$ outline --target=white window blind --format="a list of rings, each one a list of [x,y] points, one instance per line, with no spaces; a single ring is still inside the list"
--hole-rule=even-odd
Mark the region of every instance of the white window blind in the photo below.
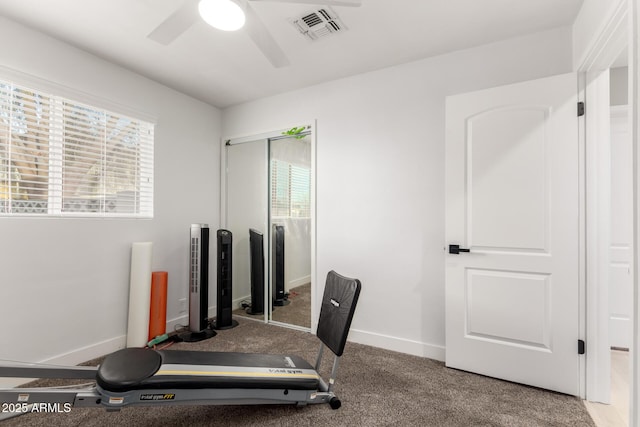
[[[271,159],[271,213],[273,217],[310,218],[310,191],[311,173],[310,168],[296,165],[277,159]]]
[[[47,94],[9,83],[0,81],[0,215],[51,215],[153,217],[153,153],[154,129],[152,124],[60,97]]]

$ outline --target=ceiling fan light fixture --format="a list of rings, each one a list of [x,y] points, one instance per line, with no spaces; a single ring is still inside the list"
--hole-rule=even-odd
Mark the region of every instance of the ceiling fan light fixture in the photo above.
[[[200,0],[198,7],[199,13],[204,21],[215,28],[225,31],[234,31],[242,28],[245,23],[245,14],[241,7],[235,2],[231,0]]]

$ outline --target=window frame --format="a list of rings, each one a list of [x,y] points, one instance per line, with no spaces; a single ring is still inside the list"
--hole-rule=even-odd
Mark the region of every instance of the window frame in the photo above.
[[[0,218],[22,217],[37,218],[97,218],[150,219],[154,218],[155,134],[156,120],[147,114],[93,95],[88,94],[21,72],[0,66],[0,83],[30,91],[51,99],[52,116],[49,122],[48,136],[49,140],[48,147],[49,165],[46,204],[46,211],[40,212],[0,212]],[[100,204],[98,211],[65,211],[63,203],[63,153],[65,140],[61,129],[65,103],[75,106],[82,106],[101,113],[107,117],[114,117],[130,121],[141,128],[136,137],[144,139],[136,149],[136,159],[135,188],[136,200],[129,212],[113,212],[105,209],[105,201],[112,199],[113,195],[103,189],[94,197]],[[101,142],[101,147],[106,147],[108,139],[106,135]],[[99,161],[105,161],[105,155]],[[12,168],[11,161],[7,167]],[[9,126],[8,134],[12,133]],[[140,165],[147,165],[146,169]]]

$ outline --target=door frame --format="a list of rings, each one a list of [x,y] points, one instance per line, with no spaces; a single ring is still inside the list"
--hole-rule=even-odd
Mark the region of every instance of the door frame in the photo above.
[[[582,176],[584,183],[583,194],[585,198],[583,202],[585,216],[581,222],[581,227],[586,233],[586,239],[582,245],[584,264],[582,271],[585,279],[584,294],[581,298],[581,306],[585,311],[581,317],[587,345],[586,358],[586,387],[584,397],[590,401],[610,403],[610,371],[608,278],[607,280],[610,211],[609,206],[610,160],[610,145],[597,144],[601,140],[609,141],[608,133],[610,120],[608,92],[608,74],[604,79],[601,74],[606,71],[625,48],[629,49],[634,44],[629,35],[628,19],[632,16],[630,9],[635,0],[621,0],[592,41],[582,62],[577,68],[579,75],[579,99],[585,102],[587,112],[580,124],[581,144],[584,149],[581,162],[584,166]],[[640,187],[636,179],[634,183],[634,205],[640,199]],[[634,286],[637,290],[637,261],[634,264]],[[634,239],[637,240],[638,228],[634,225]],[[637,247],[634,243],[634,260],[637,260]],[[637,349],[637,331],[632,338]],[[638,318],[638,310],[635,306],[634,319]],[[637,224],[637,211],[633,220]],[[630,405],[633,414],[635,405]],[[637,384],[637,376],[632,382]]]
[[[634,273],[633,322],[633,332],[631,354],[631,377],[630,412],[629,425],[640,425],[640,290],[639,281],[640,251],[639,247],[640,235],[640,172],[639,168],[640,156],[640,99],[640,44],[640,6],[638,0],[628,0],[628,6],[630,19],[629,32],[629,99],[631,134],[633,149],[634,167],[633,171],[634,181],[634,233],[633,237],[634,257],[633,269]]]

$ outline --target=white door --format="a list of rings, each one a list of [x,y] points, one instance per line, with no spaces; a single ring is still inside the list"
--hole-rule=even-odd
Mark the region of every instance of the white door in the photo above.
[[[633,310],[633,284],[631,272],[632,258],[633,214],[633,190],[632,165],[633,153],[628,123],[628,108],[624,106],[612,107],[611,118],[611,234],[609,277],[610,328],[609,333],[611,347],[629,349],[631,345],[632,329],[631,321]]]
[[[578,343],[579,331],[579,157],[576,74],[568,74],[448,97],[446,107],[446,233],[447,245],[446,266],[446,366],[574,395],[579,393]],[[457,244],[470,251],[451,255],[449,244]]]

